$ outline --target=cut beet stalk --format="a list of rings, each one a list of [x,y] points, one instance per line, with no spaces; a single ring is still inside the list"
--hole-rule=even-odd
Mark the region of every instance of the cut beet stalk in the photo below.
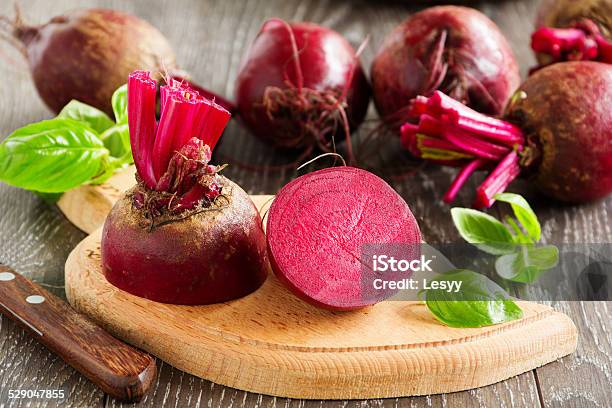
[[[513,151],[506,156],[489,175],[481,185],[477,188],[475,201],[473,205],[476,208],[489,208],[495,201],[494,195],[505,191],[509,184],[520,174],[519,159],[517,153]]]
[[[453,181],[449,189],[446,193],[443,199],[446,203],[451,203],[455,200],[456,196],[463,185],[469,178],[473,173],[485,164],[485,161],[482,159],[477,159],[470,162],[464,167],[460,170],[456,177]]]
[[[521,150],[525,140],[523,132],[513,124],[483,115],[454,100],[437,90],[429,98],[421,96],[412,101],[410,107],[411,113],[418,122],[418,126],[407,122],[401,127],[401,144],[417,157],[448,165],[463,167],[444,196],[444,201],[448,203],[452,202],[461,188],[475,170],[485,167],[494,167],[499,162],[497,167],[479,189],[475,205],[489,207],[494,201],[493,196],[497,193],[503,191],[520,172],[516,150]]]
[[[268,213],[267,230],[268,250],[274,271],[297,295],[309,302],[325,308],[345,310],[358,308],[372,304],[383,299],[370,296],[364,286],[364,268],[369,268],[361,260],[363,246],[369,244],[420,244],[421,237],[418,225],[407,204],[392,188],[381,179],[369,172],[351,167],[338,167],[317,171],[300,177],[283,187],[276,197]]]
[[[532,34],[531,45],[532,49],[541,56],[547,56],[539,59],[543,64],[533,69],[533,72],[548,64],[557,62],[568,61],[581,61],[590,60],[608,63],[612,63],[612,42],[603,35],[598,25],[593,20],[585,19],[576,22],[570,27],[564,28],[542,27],[537,30]]]

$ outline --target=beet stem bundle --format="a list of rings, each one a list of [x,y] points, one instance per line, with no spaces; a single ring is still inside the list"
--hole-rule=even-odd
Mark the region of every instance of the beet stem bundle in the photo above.
[[[146,188],[134,197],[138,206],[150,205],[151,212],[160,212],[164,207],[176,212],[194,208],[204,197],[211,201],[220,194],[220,187],[215,181],[215,176],[219,168],[208,164],[212,151],[231,116],[229,112],[219,105],[202,96],[187,84],[170,78],[165,85],[160,87],[161,103],[161,113],[159,123],[156,122],[155,112],[156,102],[156,83],[147,71],[136,71],[129,76],[128,85],[128,118],[133,155],[138,174]],[[158,194],[147,197],[147,189]]]
[[[401,128],[401,143],[415,156],[443,164],[455,166],[462,168],[444,197],[444,201],[448,203],[452,202],[463,185],[473,172],[483,167],[488,168],[493,167],[493,170],[482,184],[478,187],[474,206],[478,208],[488,207],[493,204],[495,194],[502,192],[520,173],[519,163],[525,140],[522,130],[511,123],[483,115],[456,101],[439,91],[435,91],[430,97],[419,96],[412,101],[409,108],[410,116],[418,118],[418,124],[406,123]]]
[[[589,60],[612,63],[612,42],[605,38],[596,24],[592,20],[584,19],[574,24],[574,26],[569,28],[560,28],[542,27],[533,33],[531,45],[533,50],[539,53],[546,54],[553,60],[550,62]]]

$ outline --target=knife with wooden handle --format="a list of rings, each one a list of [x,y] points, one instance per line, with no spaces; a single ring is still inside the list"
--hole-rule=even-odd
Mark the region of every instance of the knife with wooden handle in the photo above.
[[[151,386],[156,374],[156,365],[153,357],[114,338],[110,334],[70,307],[67,303],[6,266],[0,265],[0,312],[13,320],[31,333],[35,338],[111,396],[126,401],[139,401]]]

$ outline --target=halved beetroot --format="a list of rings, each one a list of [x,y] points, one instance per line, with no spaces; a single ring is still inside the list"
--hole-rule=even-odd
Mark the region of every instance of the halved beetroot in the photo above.
[[[269,210],[267,224],[267,237],[269,257],[274,271],[298,296],[315,305],[330,309],[348,310],[367,306],[383,299],[385,292],[373,296],[364,285],[371,266],[363,263],[362,252],[364,245],[407,244],[415,245],[421,243],[421,234],[417,223],[406,202],[383,180],[369,172],[351,167],[336,167],[313,172],[295,179],[280,190]]]

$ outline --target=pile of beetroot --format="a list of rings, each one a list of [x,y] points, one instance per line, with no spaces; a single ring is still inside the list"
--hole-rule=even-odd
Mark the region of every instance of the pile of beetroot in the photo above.
[[[275,273],[299,296],[317,305],[333,309],[354,309],[380,301],[363,293],[363,265],[358,256],[363,244],[421,243],[420,230],[407,204],[390,186],[372,173],[349,166],[326,169],[297,178],[280,190],[269,212],[266,238],[258,209],[241,187],[219,174],[223,167],[210,164],[213,151],[232,113],[257,137],[275,147],[286,150],[335,152],[338,143],[344,142],[349,161],[354,163],[351,136],[364,120],[371,94],[384,125],[401,139],[402,146],[414,157],[461,169],[443,199],[451,203],[465,182],[478,169],[489,173],[475,191],[474,207],[487,207],[520,175],[530,180],[544,193],[561,201],[584,202],[604,197],[612,192],[612,53],[610,0],[592,0],[583,2],[558,1],[545,4],[531,42],[540,64],[521,86],[516,57],[495,23],[474,9],[451,6],[431,7],[410,17],[388,34],[371,65],[371,88],[359,59],[364,43],[356,49],[339,33],[315,24],[270,19],[264,23],[240,65],[233,102],[183,79],[187,75],[178,69],[170,45],[158,30],[136,17],[110,10],[92,9],[61,15],[40,26],[27,26],[18,13],[14,20],[2,18],[0,27],[28,59],[35,85],[45,103],[56,112],[74,98],[111,113],[111,93],[128,78],[128,122],[138,184],[117,203],[105,223],[102,240],[102,259],[107,279],[122,290],[157,301],[184,304],[206,304],[234,299],[256,290],[266,279],[268,256]]]

